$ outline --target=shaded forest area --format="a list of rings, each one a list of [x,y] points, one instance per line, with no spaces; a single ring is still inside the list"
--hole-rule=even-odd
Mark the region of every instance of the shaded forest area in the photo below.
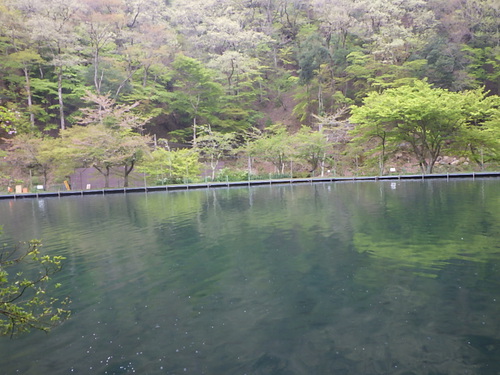
[[[500,159],[500,4],[494,0],[143,0],[0,0],[0,132],[3,161],[0,171],[2,189],[15,183],[48,185],[68,179],[77,168],[94,168],[106,181],[119,171],[126,187],[129,174],[139,171],[156,183],[195,180],[206,167],[211,179],[218,179],[222,159],[232,166],[222,172],[234,179],[268,173],[301,175],[388,173],[388,166],[397,166],[397,172],[472,169],[496,168]]]

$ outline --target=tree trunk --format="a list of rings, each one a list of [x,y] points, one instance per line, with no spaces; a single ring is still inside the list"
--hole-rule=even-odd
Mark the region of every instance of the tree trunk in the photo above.
[[[218,160],[215,160],[213,156],[211,156],[211,160],[210,163],[212,171],[212,175],[211,176],[212,181],[216,180],[215,179],[215,176],[218,163]]]
[[[103,167],[105,168],[104,170],[94,164],[93,167],[100,173],[104,176],[105,182],[105,188],[109,188],[110,167],[108,166]]]
[[[247,160],[248,175],[250,176],[252,173],[252,159],[250,155],[248,155]]]
[[[145,87],[147,86],[147,82],[149,69],[148,67],[144,66],[144,70],[142,86]]]
[[[324,177],[325,167],[326,153],[324,153],[322,158],[321,161],[320,168],[321,166],[321,177]]]
[[[97,94],[100,94],[101,91],[102,75],[99,79],[99,50],[96,48],[94,52],[94,84]]]
[[[134,167],[135,162],[134,164],[133,160],[130,165],[130,166],[125,165],[124,168],[124,187],[129,187],[129,180],[128,178]]]
[[[379,162],[380,175],[383,176],[385,172],[386,151],[386,145],[385,147],[386,141],[386,135],[384,131],[383,136],[381,136],[382,144],[382,153],[380,157]]]
[[[196,121],[196,116],[194,116],[193,121],[193,147],[196,147],[197,143],[197,139],[196,126],[197,126]]]
[[[108,188],[109,188],[109,172],[110,172],[109,168],[106,168],[106,173],[104,174],[105,182],[105,186],[103,187]]]
[[[30,114],[30,122],[33,129],[35,126],[35,116],[32,109],[33,104],[32,101],[31,86],[29,74],[29,69],[25,66],[23,70],[25,76],[25,80],[26,86],[25,86],[27,98],[28,108],[28,110]]]
[[[426,169],[426,173],[428,174],[432,174],[433,172],[433,168],[435,163],[435,159],[433,158],[427,165]]]
[[[384,175],[385,167],[384,156],[383,152],[382,155],[379,155],[379,175],[382,176]]]
[[[49,181],[48,175],[48,171],[45,169],[43,169],[43,182],[44,190],[47,191],[48,189],[48,179]]]
[[[61,131],[65,129],[64,105],[62,93],[62,82],[63,70],[62,66],[59,66],[57,70],[58,84],[58,95],[59,105],[60,119],[60,123]]]

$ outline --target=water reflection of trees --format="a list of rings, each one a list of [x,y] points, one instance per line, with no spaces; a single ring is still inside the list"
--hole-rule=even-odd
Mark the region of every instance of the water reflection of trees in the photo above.
[[[356,229],[353,241],[355,248],[360,252],[366,252],[374,257],[392,261],[396,268],[403,266],[416,272],[422,272],[430,276],[436,276],[439,270],[452,260],[487,262],[494,256],[500,255],[495,244],[500,232],[500,200],[495,192],[498,186],[484,181],[462,181],[458,183],[442,181],[423,182],[416,190],[415,183],[398,183],[396,189],[391,189],[389,185],[367,186],[357,203],[364,209],[353,210],[353,222]]]
[[[137,340],[140,350],[148,348],[148,342],[163,343],[161,348],[146,351],[140,363],[156,363],[161,352],[177,354],[163,357],[165,368],[172,372],[181,372],[185,363],[201,373],[355,373],[378,374],[479,373],[476,363],[494,355],[499,332],[498,309],[492,302],[493,288],[499,286],[492,240],[498,238],[499,202],[494,183],[417,182],[399,183],[393,190],[390,183],[345,183],[195,191],[103,198],[98,205],[72,204],[47,208],[52,228],[67,225],[71,230],[58,229],[73,246],[71,250],[76,262],[75,274],[86,290],[86,299],[76,317],[83,326],[91,326],[96,319],[101,337],[111,335],[118,341]],[[96,309],[95,301],[113,309]],[[94,345],[106,349],[106,341]]]
[[[186,230],[192,244],[189,251],[178,255],[188,267],[177,275],[185,286],[194,312],[210,311],[216,314],[220,332],[209,335],[214,341],[227,343],[215,349],[215,359],[231,353],[245,353],[249,362],[235,366],[232,370],[315,372],[321,373],[348,372],[383,374],[416,373],[477,372],[475,363],[484,354],[480,344],[469,343],[472,335],[496,340],[488,331],[494,323],[491,319],[483,324],[486,316],[496,316],[497,311],[487,305],[475,312],[473,306],[481,293],[485,299],[488,293],[475,290],[482,274],[486,275],[493,253],[494,227],[498,228],[498,200],[492,202],[495,187],[481,182],[468,183],[426,182],[422,185],[413,182],[396,184],[372,183],[281,187],[211,191],[200,193],[201,201]],[[435,279],[458,274],[449,271],[450,267],[462,275],[460,280],[436,283]],[[204,318],[196,318],[193,323],[199,331],[209,333]],[[460,266],[471,261],[475,262],[474,267]],[[245,345],[239,342],[242,336],[246,338]],[[214,365],[216,370],[228,370]]]
[[[355,249],[368,257],[367,265],[358,269],[355,276],[357,284],[376,291],[365,309],[361,310],[355,320],[363,323],[378,315],[374,325],[375,329],[366,339],[378,342],[377,346],[371,346],[372,358],[378,358],[372,351],[382,343],[390,349],[390,355],[399,360],[394,362],[400,369],[403,364],[409,369],[419,368],[418,363],[425,364],[418,373],[456,373],[460,372],[481,373],[480,366],[485,357],[492,358],[494,345],[485,350],[484,342],[499,342],[497,317],[499,312],[492,290],[500,286],[500,281],[494,272],[500,259],[497,245],[500,221],[500,206],[495,182],[475,181],[454,183],[438,181],[431,183],[427,182],[415,189],[415,183],[398,183],[395,190],[386,186],[368,186],[362,190],[358,204],[361,209],[351,211],[355,230],[353,241]],[[371,332],[366,324],[352,324],[348,332]],[[374,373],[399,373],[394,368]],[[361,337],[355,334],[349,337]]]

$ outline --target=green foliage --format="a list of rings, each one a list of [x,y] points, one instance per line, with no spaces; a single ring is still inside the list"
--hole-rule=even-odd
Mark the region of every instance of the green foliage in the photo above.
[[[247,148],[249,155],[258,159],[272,163],[275,167],[277,172],[283,174],[285,173],[285,164],[290,161],[294,152],[290,137],[288,136],[286,128],[280,124],[276,124],[267,128],[265,133],[251,142]]]
[[[465,124],[461,136],[456,139],[455,149],[474,160],[482,169],[488,163],[500,161],[500,96],[487,96],[487,93],[480,89],[471,91],[465,92],[462,95]]]
[[[43,138],[27,134],[22,134],[12,139],[8,140],[9,146],[7,150],[8,152],[6,158],[12,168],[16,169],[26,176],[39,176],[43,179],[42,184],[46,187],[52,178],[53,173],[56,166],[55,162],[57,154],[53,147],[57,141],[49,138]]]
[[[61,270],[64,257],[43,255],[41,251],[41,241],[33,240],[29,242],[11,250],[4,246],[0,251],[0,336],[11,336],[22,333],[28,332],[32,329],[47,331],[69,318],[70,314],[68,307],[69,300],[56,298],[56,294],[52,288],[59,288],[60,284],[51,285],[50,281],[53,274]]]
[[[211,127],[202,127],[200,134],[194,141],[194,149],[198,151],[201,157],[205,159],[209,164],[212,170],[211,179],[215,180],[215,172],[220,160],[225,156],[229,155],[235,150],[237,145],[235,133],[223,133],[211,130]]]
[[[5,65],[12,68],[17,67],[17,68],[22,67],[26,67],[31,64],[40,63],[44,61],[37,51],[33,49],[26,49],[11,53],[8,57],[7,61]]]
[[[307,162],[310,166],[309,173],[314,173],[320,166],[322,175],[324,172],[324,167],[332,148],[332,143],[328,138],[328,136],[321,131],[314,131],[307,127],[303,127],[295,134],[294,134],[291,140],[292,145],[295,151],[295,156],[298,160]]]
[[[374,90],[380,92],[386,88],[397,87],[410,84],[415,80],[419,78],[423,78],[423,69],[427,62],[423,59],[408,61],[404,62],[402,65],[388,64],[377,60],[373,55],[364,53],[360,51],[356,51],[351,53],[346,57],[349,65],[345,70],[348,78],[352,81],[356,90],[354,97],[358,100],[362,98],[369,92]]]
[[[143,159],[137,170],[144,173],[153,178],[155,183],[161,185],[175,183],[181,183],[187,180],[192,180],[198,176],[200,172],[201,166],[199,162],[199,154],[194,150],[190,149],[168,150],[161,148],[152,151],[149,157]]]
[[[330,58],[328,49],[324,46],[315,29],[311,29],[310,24],[304,27],[299,34],[299,36],[303,34],[305,36],[304,41],[301,45],[298,55],[298,63],[300,68],[299,73],[300,80],[304,83],[310,82],[317,72],[322,64],[329,61]]]
[[[242,170],[230,168],[225,167],[227,168],[223,168],[218,171],[214,181],[222,182],[231,181],[245,181],[249,179],[249,175],[247,170]]]
[[[93,102],[98,106],[82,109],[82,116],[79,120],[80,125],[61,131],[61,136],[68,148],[68,152],[72,155],[71,159],[83,167],[93,167],[105,177],[105,187],[109,187],[109,178],[113,167],[123,167],[124,188],[128,186],[128,177],[135,167],[149,151],[149,145],[150,137],[137,133],[148,120],[132,110],[140,103],[135,103],[131,105],[119,105],[108,95],[95,95],[88,92],[87,99]]]
[[[123,168],[124,186],[128,186],[128,177],[136,165],[149,151],[148,143],[150,138],[133,132],[129,129],[114,129],[103,124],[96,124],[85,126],[75,126],[61,132],[62,139],[66,148],[66,152],[69,156],[68,160],[74,163],[79,167],[92,167],[102,174],[105,179],[105,187],[109,187],[109,178],[111,174],[112,168],[119,167]]]
[[[477,86],[486,86],[493,94],[500,95],[500,46],[480,48],[475,48],[466,45],[462,47],[462,51],[467,55],[469,59],[468,70],[469,74],[474,78]]]
[[[259,75],[254,63],[242,60],[239,56],[225,56],[221,56],[221,61],[216,61],[211,65],[216,65],[224,72],[230,75],[227,93],[217,79],[217,73],[198,60],[179,54],[172,65],[173,70],[170,83],[174,90],[162,94],[162,100],[166,102],[172,114],[178,119],[179,125],[182,129],[177,130],[175,136],[185,141],[189,139],[190,132],[185,130],[188,126],[209,125],[215,129],[227,132],[248,128],[256,117],[255,111],[251,107],[251,103],[255,101],[258,94],[256,88]],[[239,68],[236,72],[229,73],[225,71],[228,63]],[[229,62],[223,60],[222,57],[229,58]]]
[[[382,151],[382,157],[385,158],[385,147],[389,144],[392,148],[405,142],[418,161],[423,173],[431,173],[436,160],[444,150],[467,144],[470,150],[489,148],[492,153],[498,153],[498,143],[488,135],[494,136],[499,103],[499,97],[489,97],[481,90],[458,93],[451,92],[447,90],[434,88],[426,82],[418,81],[411,85],[387,90],[380,94],[373,92],[364,99],[363,106],[353,107],[351,121],[360,125],[353,131],[361,143],[377,138]]]
[[[143,120],[128,113],[129,108],[125,107],[116,108],[112,105],[101,109],[84,111],[84,117],[79,119],[88,126],[76,126],[60,131],[60,138],[43,137],[45,138],[19,137],[12,141],[9,158],[19,167],[36,171],[44,177],[44,185],[48,185],[49,180],[61,181],[73,173],[75,168],[84,167],[94,167],[105,175],[107,181],[111,167],[118,166],[124,167],[124,176],[126,185],[128,175],[137,161],[148,151],[147,143],[148,139],[132,132],[132,128],[140,126]],[[94,113],[99,112],[101,117]],[[106,124],[101,124],[99,120]]]
[[[136,105],[150,121],[147,125],[149,131],[163,137],[191,141],[196,126],[209,124],[215,130],[225,132],[241,131],[259,125],[259,119],[272,118],[274,123],[280,107],[290,129],[296,130],[299,124],[312,125],[314,116],[332,113],[345,105],[360,104],[369,92],[411,85],[426,76],[431,84],[454,91],[483,87],[492,94],[500,93],[498,34],[498,9],[491,0],[438,2],[380,0],[375,2],[367,0],[252,2],[222,0],[217,2],[189,1],[176,3],[159,1],[137,8],[138,3],[122,0],[109,0],[96,5],[95,1],[79,3],[39,0],[35,6],[28,6],[25,1],[3,1],[0,6],[0,105],[20,113],[15,125],[17,133],[44,133],[77,124],[88,89],[114,100],[116,108]],[[103,122],[112,126],[114,119],[110,117]]]
[[[16,123],[20,117],[20,114],[12,110],[0,105],[0,127],[1,135],[5,136],[5,133],[12,134],[16,132]]]
[[[194,126],[215,120],[217,122],[216,114],[220,108],[220,103],[219,99],[223,92],[222,86],[213,80],[214,73],[208,69],[200,62],[195,59],[182,55],[178,55],[172,65],[174,69],[173,82],[175,89],[169,96],[169,101],[171,109],[180,115],[189,118]]]

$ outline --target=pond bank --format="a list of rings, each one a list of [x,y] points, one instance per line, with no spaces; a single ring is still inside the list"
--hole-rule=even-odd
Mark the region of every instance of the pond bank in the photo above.
[[[230,181],[226,182],[209,182],[186,184],[121,188],[78,190],[51,192],[44,192],[13,194],[6,194],[0,195],[0,199],[14,199],[37,198],[85,195],[124,194],[129,193],[186,190],[212,188],[254,186],[291,184],[327,182],[365,181],[370,180],[374,181],[383,180],[418,180],[441,179],[473,178],[496,178],[500,177],[500,172],[481,172],[477,173],[464,173],[442,174],[418,175],[397,175],[375,176],[347,177],[320,177],[258,180],[240,181],[234,182]]]

